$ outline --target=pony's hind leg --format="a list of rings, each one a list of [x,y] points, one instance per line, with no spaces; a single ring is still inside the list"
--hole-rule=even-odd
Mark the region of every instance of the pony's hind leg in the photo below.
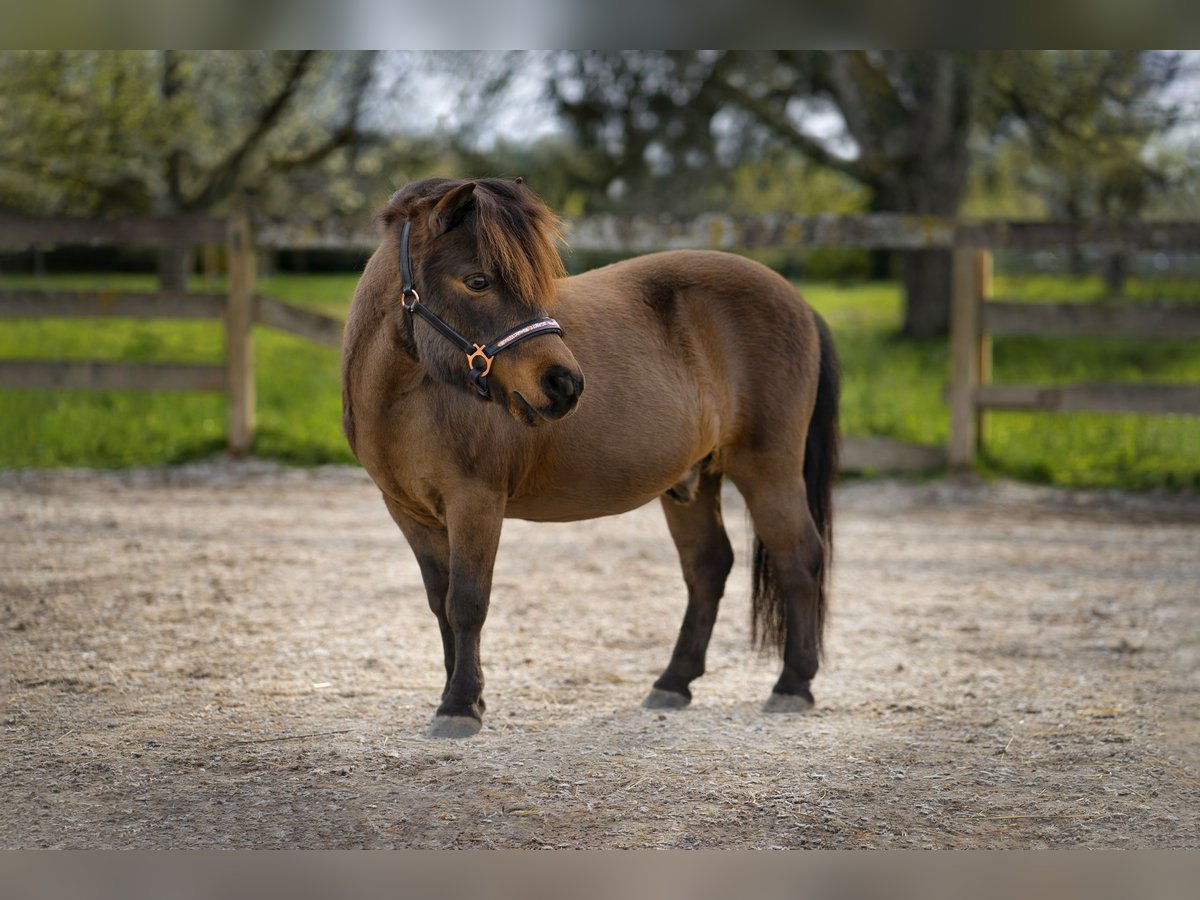
[[[680,492],[670,493],[661,500],[669,529],[677,548],[688,592],[687,609],[670,662],[643,702],[643,707],[659,709],[683,708],[691,701],[690,683],[705,672],[705,656],[727,578],[733,563],[733,552],[723,524],[720,501],[721,474],[703,471],[680,500]]]
[[[755,636],[762,646],[778,647],[784,660],[782,672],[763,708],[767,712],[801,712],[813,706],[811,683],[819,667],[824,615],[824,579],[825,549],[819,530],[810,512],[804,484],[781,484],[773,479],[770,483],[758,481],[752,484],[737,483],[747,503],[755,531],[752,598]]]

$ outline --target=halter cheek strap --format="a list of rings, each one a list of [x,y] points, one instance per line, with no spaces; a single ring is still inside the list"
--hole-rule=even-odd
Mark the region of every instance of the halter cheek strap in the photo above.
[[[402,280],[402,306],[406,313],[423,318],[467,356],[468,376],[481,397],[491,398],[487,379],[495,356],[502,351],[510,348],[530,338],[544,334],[562,334],[561,326],[554,318],[539,317],[512,328],[485,345],[471,341],[423,304],[414,284],[409,246],[411,222],[406,221],[403,227],[401,239],[400,265]]]

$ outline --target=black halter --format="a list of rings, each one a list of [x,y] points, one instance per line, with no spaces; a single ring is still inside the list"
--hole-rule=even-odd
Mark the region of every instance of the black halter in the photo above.
[[[401,239],[400,264],[402,279],[402,306],[406,313],[422,316],[445,337],[467,355],[468,375],[479,395],[485,398],[490,397],[487,379],[495,355],[529,338],[544,334],[562,334],[561,326],[555,319],[548,317],[535,318],[509,330],[486,345],[473,342],[465,337],[423,304],[414,286],[409,245],[411,222],[406,221],[403,227]]]

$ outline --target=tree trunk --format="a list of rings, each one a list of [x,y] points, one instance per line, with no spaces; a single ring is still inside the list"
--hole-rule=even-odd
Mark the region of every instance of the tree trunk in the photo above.
[[[182,292],[186,290],[188,278],[192,272],[194,264],[194,251],[190,248],[176,245],[162,247],[159,252],[158,261],[158,272],[161,290]]]
[[[1072,276],[1081,277],[1087,274],[1088,270],[1088,266],[1086,256],[1083,248],[1077,244],[1072,244],[1067,250],[1067,272]]]
[[[872,281],[887,281],[895,277],[894,256],[892,251],[884,249],[871,249],[868,253],[868,279]]]
[[[904,319],[901,331],[904,337],[920,339],[942,336],[948,334],[952,284],[952,252],[945,250],[923,250],[906,252],[902,257],[903,274],[902,278],[906,297]]]
[[[965,183],[970,155],[967,140],[972,120],[979,59],[956,52],[926,51],[885,54],[877,59],[858,51],[840,51],[829,56],[829,81],[848,130],[860,147],[859,170],[868,174],[864,180],[872,189],[872,207],[877,210],[939,217],[956,215]],[[902,334],[912,339],[946,335],[949,329],[952,254],[944,250],[920,250],[900,254],[901,274],[906,296]]]
[[[1105,279],[1109,298],[1119,297],[1123,295],[1129,268],[1129,258],[1126,252],[1117,250],[1110,253],[1105,259]]]
[[[895,251],[895,257],[904,291],[904,309],[901,333],[902,337],[920,339],[943,336],[949,333],[952,275],[952,253],[948,250]],[[955,215],[965,179],[967,152],[964,146],[945,151],[930,167],[931,172],[891,172],[873,186],[872,211],[903,212],[911,214],[944,217]]]

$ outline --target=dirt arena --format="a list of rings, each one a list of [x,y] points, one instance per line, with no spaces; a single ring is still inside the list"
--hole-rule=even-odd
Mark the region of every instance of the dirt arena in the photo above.
[[[748,537],[741,498],[728,490],[725,516],[739,557],[692,708],[667,715],[637,706],[667,660],[684,608],[684,588],[661,513],[654,505],[621,517],[569,525],[506,522],[484,642],[489,711],[483,732],[470,742],[431,741],[421,736],[442,688],[441,645],[410,553],[363,472],[348,468],[301,470],[220,461],[176,469],[111,473],[0,473],[0,847],[1195,847],[1200,844],[1200,498],[1074,494],[1007,484],[852,482],[838,490],[837,551],[827,662],[814,685],[819,707],[803,717],[766,716],[758,711],[776,677],[776,663],[748,650]]]

